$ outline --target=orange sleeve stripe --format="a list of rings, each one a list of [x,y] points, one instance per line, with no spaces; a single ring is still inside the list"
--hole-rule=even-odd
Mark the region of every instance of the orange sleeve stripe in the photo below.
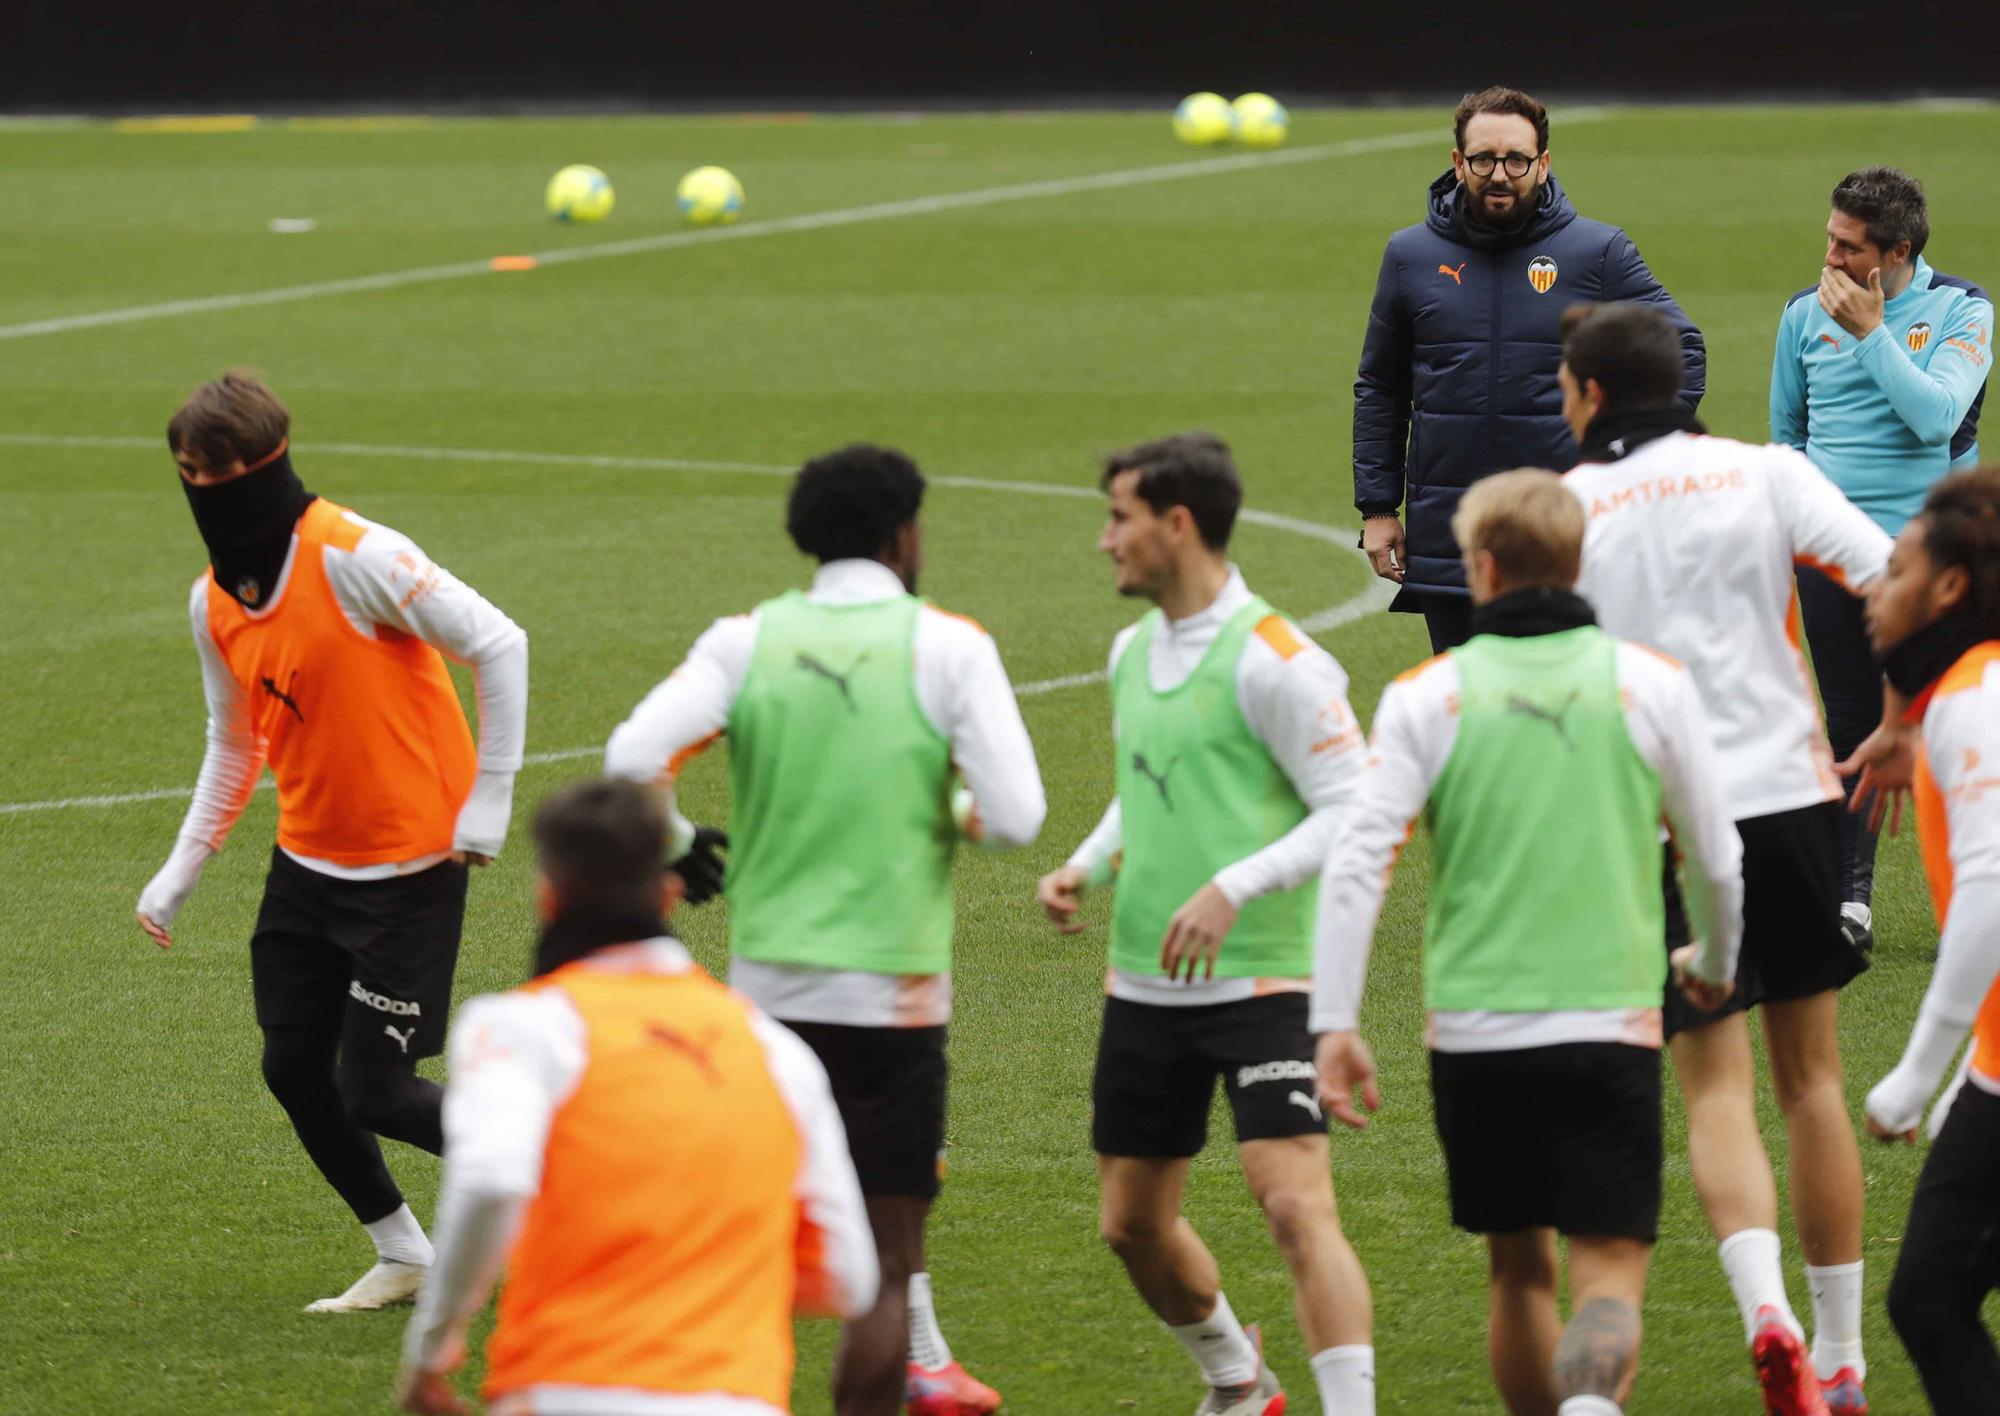
[[[1845,572],[1841,567],[1822,561],[1815,557],[1803,555],[1795,557],[1795,565],[1814,570],[1826,576],[1844,589],[1852,590]]]
[[[1448,659],[1448,652],[1430,658],[1396,676],[1394,682],[1401,683],[1414,681],[1434,667]]]
[[[1264,617],[1255,628],[1255,634],[1274,650],[1283,662],[1304,651],[1305,646],[1282,617],[1274,614]]]
[[[924,607],[938,614],[967,623],[982,633],[986,633],[982,624],[972,617],[948,610],[934,604],[928,604]]]
[[[1685,665],[1679,660],[1653,647],[1637,641],[1628,640],[1623,642],[1652,656],[1676,669],[1685,669]]]
[[[673,754],[657,781],[663,785],[671,785],[677,778],[684,766],[709,747],[723,735],[719,729],[696,743],[690,745]]]

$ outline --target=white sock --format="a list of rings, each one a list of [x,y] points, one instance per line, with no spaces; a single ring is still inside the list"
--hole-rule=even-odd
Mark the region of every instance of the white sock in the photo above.
[[[910,1360],[920,1366],[933,1371],[946,1367],[952,1360],[950,1350],[937,1321],[933,1305],[930,1278],[926,1271],[911,1274],[908,1283],[908,1323]]]
[[[434,1261],[434,1250],[420,1224],[406,1203],[387,1216],[363,1226],[374,1244],[379,1261],[428,1266]]]
[[[1843,917],[1857,922],[1865,929],[1872,929],[1872,907],[1867,904],[1850,901],[1842,904],[1841,913]]]
[[[1375,1416],[1374,1350],[1372,1345],[1356,1344],[1328,1348],[1311,1357],[1311,1365],[1318,1388],[1324,1416]]]
[[[1225,1295],[1218,1291],[1213,1312],[1206,1321],[1179,1326],[1169,1325],[1169,1330],[1197,1364],[1211,1387],[1226,1388],[1241,1386],[1256,1381],[1259,1371],[1259,1359],[1255,1347],[1236,1318]]]
[[[1842,1367],[1852,1367],[1864,1380],[1866,1373],[1861,1330],[1863,1263],[1858,1261],[1848,1264],[1807,1267],[1814,1317],[1813,1363],[1819,1377],[1830,1378]]]
[[[1608,1398],[1597,1395],[1577,1395],[1562,1401],[1558,1409],[1558,1416],[1622,1416],[1622,1407]]]
[[[1719,1257],[1740,1310],[1747,1342],[1754,1337],[1758,1311],[1767,1306],[1776,1308],[1792,1331],[1803,1340],[1804,1331],[1786,1297],[1779,1236],[1771,1229],[1753,1228],[1737,1231],[1719,1244]]]

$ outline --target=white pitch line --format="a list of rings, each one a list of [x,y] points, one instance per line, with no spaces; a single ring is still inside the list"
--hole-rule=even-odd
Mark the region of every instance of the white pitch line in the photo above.
[[[301,446],[299,451],[351,456],[616,468],[638,470],[709,471],[755,475],[789,475],[797,469],[784,465],[668,458],[328,443]],[[161,789],[0,804],[0,816],[82,808],[103,808],[192,797],[190,788]],[[1354,595],[1299,622],[1308,633],[1323,633],[1385,608],[1394,591],[1383,582],[1372,580]],[[160,440],[130,436],[88,436],[0,433],[0,446],[133,450],[158,449]],[[1091,498],[1101,495],[1095,488],[974,477],[928,477],[933,484],[961,489]],[[1246,508],[1240,514],[1240,520],[1326,542],[1359,555],[1346,531],[1298,518]],[[1034,697],[1104,681],[1104,670],[1027,682],[1016,686],[1017,697]],[[601,745],[526,754],[525,765],[557,763],[602,754]],[[266,778],[256,790],[269,790],[273,784]]]
[[[570,264],[713,243],[811,231],[1049,197],[1055,197],[1387,151],[1441,142],[1438,131],[1428,129],[1275,151],[1216,157],[884,202],[782,218],[672,232],[537,253],[531,257],[541,266]],[[0,326],[1,341],[349,294],[372,292],[493,274],[487,259],[479,259],[254,291],[177,300]],[[1563,116],[1566,124],[1600,116],[1595,109]]]

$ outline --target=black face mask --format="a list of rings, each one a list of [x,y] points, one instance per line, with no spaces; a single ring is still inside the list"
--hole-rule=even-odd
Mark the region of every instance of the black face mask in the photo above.
[[[303,486],[292,467],[285,442],[275,452],[236,478],[202,487],[180,479],[191,510],[209,554],[215,583],[248,609],[259,609],[270,601],[288,554],[294,527],[314,498]]]
[[[658,912],[631,908],[601,907],[568,908],[545,926],[537,943],[533,967],[536,978],[606,947],[673,935]]]

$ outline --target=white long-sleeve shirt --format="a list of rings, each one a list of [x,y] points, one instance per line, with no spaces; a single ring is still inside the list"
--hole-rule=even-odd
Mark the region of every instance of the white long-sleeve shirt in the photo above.
[[[341,611],[356,632],[373,640],[381,627],[413,636],[473,670],[479,715],[478,775],[456,822],[454,849],[493,857],[502,847],[510,820],[514,780],[523,763],[528,697],[528,640],[523,630],[479,593],[433,562],[405,535],[347,511],[347,520],[366,529],[351,552],[330,544],[322,548],[324,570]],[[192,892],[209,857],[221,849],[247,804],[265,764],[267,750],[252,728],[249,700],[209,633],[207,571],[190,587],[189,612],[207,703],[206,749],[193,796],[169,859],[144,890],[137,909],[162,926],[170,924]],[[377,879],[426,869],[445,858],[438,853],[403,862],[355,867],[288,852],[300,865],[345,880]],[[275,611],[288,589],[299,542],[295,535],[271,599],[255,616]]]
[[[559,989],[483,996],[465,1004],[453,1035],[443,1118],[446,1152],[435,1261],[404,1338],[404,1363],[416,1369],[432,1368],[485,1302],[528,1202],[539,1192],[551,1126],[559,1109],[576,1090],[588,1062],[589,1033],[583,1018]],[[872,1230],[824,1067],[793,1032],[753,1011],[750,1020],[773,1078],[802,1140],[795,1187],[802,1227],[815,1231],[815,1242],[797,1245],[801,1289],[838,1316],[856,1316],[874,1303],[879,1276]],[[615,1409],[636,1416],[708,1416],[722,1412],[769,1412],[771,1408],[749,1400],[585,1389],[536,1391],[535,1411]],[[678,974],[695,968],[683,945],[663,938],[600,951],[592,966]],[[662,1135],[644,1142],[671,1147],[676,1138]]]
[[[1318,906],[1311,1025],[1313,1032],[1357,1030],[1373,938],[1395,858],[1452,754],[1459,728],[1460,671],[1453,657],[1437,657],[1389,685],[1380,703],[1354,806],[1326,864]],[[1681,850],[1691,918],[1713,921],[1696,965],[1698,975],[1716,983],[1734,977],[1741,934],[1741,845],[1693,678],[1684,668],[1641,646],[1620,642],[1615,662],[1626,727],[1637,753],[1660,777],[1664,810]],[[1574,1042],[1619,1042],[1658,1047],[1661,1039],[1660,1008],[1504,1012],[1496,1010],[1435,1010],[1430,1017],[1430,1046],[1444,1052],[1498,1051]]]
[[[1023,847],[1034,839],[1046,814],[1046,800],[1033,747],[996,645],[977,623],[926,604],[917,619],[913,647],[913,680],[919,711],[950,745],[951,759],[974,799],[982,831],[979,844],[989,848]],[[756,611],[718,620],[699,638],[682,664],[650,692],[611,736],[604,761],[607,775],[656,784],[669,793],[684,763],[724,733],[754,656],[760,620]],[[729,981],[772,1016],[789,1021],[871,1026],[933,1026],[950,1020],[950,974],[901,976],[732,959]],[[807,595],[814,604],[851,605],[884,602],[908,593],[895,572],[873,560],[842,560],[821,565]],[[674,855],[684,853],[693,833],[676,811]]]
[[[1914,1127],[1977,1019],[1982,1043],[1993,1041],[1988,1029],[2000,1025],[2000,1005],[1984,1008],[2000,975],[2000,659],[1994,659],[1972,682],[1942,684],[1924,711],[1922,749],[1943,810],[1942,819],[1918,819],[1933,890],[1941,893],[1944,913],[1934,973],[1905,1052],[1896,1067],[1869,1092],[1866,1112],[1885,1128],[1902,1133]],[[2000,1074],[1974,1057],[1967,1080],[1987,1091],[2000,1095]]]
[[[1333,656],[1287,621],[1300,650],[1287,656],[1261,636],[1251,635],[1236,666],[1237,701],[1247,725],[1294,787],[1309,812],[1289,833],[1217,872],[1211,881],[1236,907],[1267,894],[1300,887],[1319,873],[1356,783],[1365,741],[1347,700],[1348,677]],[[1171,692],[1195,672],[1219,633],[1253,597],[1239,570],[1233,567],[1223,589],[1208,607],[1179,621],[1165,620],[1153,635],[1147,665],[1149,683],[1158,692]],[[1230,978],[1185,982],[1113,969],[1107,985],[1112,996],[1145,1003],[1191,1006],[1235,1001],[1273,991],[1303,991],[1307,981]],[[1085,871],[1096,885],[1108,880],[1123,846],[1121,808],[1115,795],[1098,825],[1070,857],[1069,864]],[[1112,680],[1137,628],[1136,623],[1115,636],[1108,663]]]
[[[1738,820],[1810,806],[1841,797],[1809,667],[1797,642],[1795,567],[1802,564],[1823,570],[1857,593],[1884,571],[1891,539],[1796,449],[1673,432],[1612,463],[1582,463],[1564,477],[1589,516],[1578,592],[1589,600],[1606,632],[1659,649],[1686,664],[1700,691],[1726,777],[1731,811]]]

